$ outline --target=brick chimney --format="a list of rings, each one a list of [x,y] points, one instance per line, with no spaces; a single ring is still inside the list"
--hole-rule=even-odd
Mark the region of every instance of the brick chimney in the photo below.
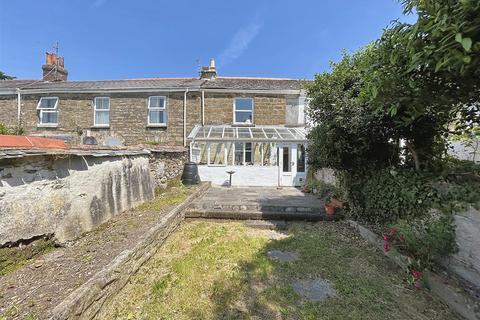
[[[210,60],[210,65],[207,67],[202,67],[201,71],[200,72],[200,79],[207,79],[205,80],[215,79],[217,75],[217,71],[215,65],[215,61],[212,57]]]
[[[46,52],[46,61],[44,65],[42,65],[43,75],[43,81],[66,81],[68,76],[68,71],[64,67],[64,57],[59,57],[54,53],[50,53]]]

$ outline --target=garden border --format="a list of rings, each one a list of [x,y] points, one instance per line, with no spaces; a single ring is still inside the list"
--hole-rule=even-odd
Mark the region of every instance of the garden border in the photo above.
[[[98,313],[106,302],[114,296],[126,285],[129,280],[139,269],[143,264],[153,256],[162,245],[166,239],[185,219],[185,211],[193,201],[204,194],[210,187],[210,183],[202,183],[199,188],[192,193],[185,201],[174,208],[160,219],[159,223],[150,229],[134,248],[125,250],[121,253],[103,269],[74,291],[59,304],[54,308],[49,317],[56,320],[63,319],[93,319]]]
[[[437,296],[454,311],[459,315],[468,320],[480,320],[480,302],[476,301],[462,289],[453,281],[432,272],[427,272],[427,278],[431,293],[432,292]],[[361,225],[358,222],[351,220],[346,221],[359,232],[360,236],[372,244],[400,267],[406,270],[409,264],[408,259],[393,248],[386,253],[383,249],[384,242],[380,237],[370,230]]]

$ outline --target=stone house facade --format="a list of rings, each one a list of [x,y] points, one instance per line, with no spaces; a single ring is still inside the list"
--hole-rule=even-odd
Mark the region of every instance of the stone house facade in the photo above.
[[[146,143],[175,146],[188,146],[186,138],[196,124],[211,125],[234,124],[235,102],[237,98],[252,99],[252,122],[243,125],[304,125],[301,120],[288,123],[287,108],[288,99],[300,99],[302,82],[297,80],[264,78],[231,78],[218,76],[213,61],[211,66],[203,68],[199,78],[164,78],[98,81],[65,81],[68,73],[63,67],[63,59],[57,57],[53,54],[47,54],[47,61],[43,67],[44,78],[51,81],[17,80],[4,80],[0,82],[0,122],[9,127],[21,127],[26,134],[61,138],[73,144],[85,143],[87,137],[92,137],[97,144],[118,144],[133,145]],[[163,113],[161,123],[150,123],[149,115]],[[162,111],[154,111],[148,107],[160,100],[164,105]],[[54,63],[60,59],[62,64],[59,68],[59,76],[51,75],[55,70]],[[53,103],[50,110],[41,108],[45,101]],[[107,105],[99,109],[97,105],[100,99]],[[50,121],[42,123],[41,117]],[[101,116],[102,120],[100,124],[96,123]]]
[[[214,60],[200,71],[199,77],[183,78],[159,78],[91,81],[68,81],[63,59],[48,53],[41,80],[0,80],[0,122],[10,128],[21,128],[26,135],[61,139],[73,145],[88,144],[109,146],[134,145],[155,145],[163,147],[188,147],[190,160],[201,165],[199,172],[204,178],[217,184],[225,184],[225,170],[240,172],[236,177],[239,185],[302,185],[306,177],[305,95],[303,81],[279,78],[224,77],[218,75]]]

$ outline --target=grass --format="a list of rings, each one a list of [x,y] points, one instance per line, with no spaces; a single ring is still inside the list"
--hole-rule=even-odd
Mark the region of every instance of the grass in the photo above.
[[[174,180],[170,181],[165,189],[159,188],[157,187],[155,191],[155,197],[150,201],[144,203],[136,207],[134,210],[139,211],[157,211],[161,210],[166,206],[177,205],[183,202],[187,198],[190,193],[191,189],[187,186],[183,185],[179,178]]]
[[[345,223],[297,223],[290,225],[284,235],[274,231],[250,229],[239,222],[220,223],[196,221],[184,225],[170,237],[154,257],[148,261],[98,317],[100,319],[322,319],[457,319],[446,307],[431,297],[427,292],[410,290],[404,283],[405,275],[381,254],[364,242]],[[323,302],[308,302],[299,297],[290,285],[297,279],[311,279],[317,277],[327,278],[336,290],[336,295]],[[300,259],[290,262],[282,262],[269,259],[266,253],[271,250],[283,250],[297,253]]]
[[[4,276],[17,270],[27,265],[33,261],[37,257],[53,250],[55,246],[53,240],[47,239],[41,239],[22,247],[10,247],[0,248],[0,276]]]

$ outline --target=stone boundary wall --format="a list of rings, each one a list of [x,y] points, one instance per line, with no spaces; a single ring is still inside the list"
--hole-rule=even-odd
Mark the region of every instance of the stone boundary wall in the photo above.
[[[53,309],[50,319],[93,319],[101,309],[105,303],[107,303],[126,285],[129,280],[139,269],[143,264],[153,256],[162,245],[166,239],[185,220],[185,211],[193,201],[204,194],[211,185],[208,183],[203,183],[200,187],[181,204],[162,217],[158,224],[150,229],[149,231],[135,247],[124,251],[117,256],[110,264],[73,292],[63,301]]]
[[[426,276],[430,287],[430,291],[440,298],[447,305],[459,315],[468,320],[480,320],[480,301],[479,301],[465,292],[453,279],[449,279],[432,272],[428,272]],[[348,219],[348,223],[353,227],[358,230],[359,234],[367,241],[376,247],[401,268],[407,270],[408,265],[408,258],[400,254],[394,249],[384,253],[383,246],[384,241],[373,232],[354,221]]]
[[[168,182],[178,177],[183,173],[184,165],[188,159],[188,150],[185,148],[175,148],[173,147],[169,149],[161,150],[150,149],[151,154],[150,157],[150,169],[152,176],[154,180],[154,187],[166,188]]]
[[[316,170],[313,174],[313,177],[317,180],[330,185],[337,185],[337,179],[336,179],[334,170],[329,168],[324,168]]]
[[[149,151],[108,151],[102,150],[74,151],[67,153],[40,154],[0,159],[0,245],[34,238],[45,235],[53,235],[60,243],[74,239],[83,233],[107,221],[113,216],[153,198],[154,191],[149,164]]]

